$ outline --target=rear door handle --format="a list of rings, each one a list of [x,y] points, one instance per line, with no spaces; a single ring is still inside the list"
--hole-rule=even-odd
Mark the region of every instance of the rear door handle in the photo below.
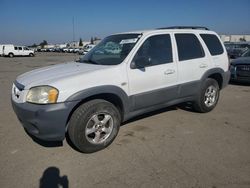
[[[175,73],[175,70],[171,69],[169,69],[165,71],[164,74],[167,75]]]
[[[209,65],[205,64],[202,64],[198,67],[203,68],[205,68]]]

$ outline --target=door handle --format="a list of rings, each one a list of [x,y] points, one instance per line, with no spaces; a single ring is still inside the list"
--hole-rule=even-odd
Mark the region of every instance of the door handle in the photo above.
[[[165,71],[164,74],[167,75],[175,73],[175,70],[171,69],[169,69]]]
[[[202,64],[198,67],[203,68],[205,68],[209,65],[205,64]]]

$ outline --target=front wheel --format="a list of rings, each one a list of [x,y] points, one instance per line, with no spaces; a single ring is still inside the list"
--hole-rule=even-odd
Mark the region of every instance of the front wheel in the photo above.
[[[85,103],[78,107],[72,115],[69,122],[68,129],[68,135],[74,146],[82,152],[86,153],[90,153],[98,151],[103,149],[112,143],[118,133],[121,121],[120,111],[111,103],[107,101],[99,99],[97,99]]]
[[[30,53],[29,56],[32,57],[35,55],[32,53]]]
[[[208,112],[214,109],[217,104],[219,98],[220,90],[219,86],[217,81],[211,78],[209,78],[205,80],[201,88],[201,90],[199,95],[197,99],[194,103],[194,109],[199,112],[203,113]]]

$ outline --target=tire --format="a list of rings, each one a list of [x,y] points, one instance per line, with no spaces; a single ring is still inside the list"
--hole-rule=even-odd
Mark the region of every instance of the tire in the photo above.
[[[14,55],[13,53],[9,53],[8,55],[11,59],[12,57],[13,59]]]
[[[32,57],[35,55],[32,53],[30,53],[29,56]]]
[[[205,113],[210,111],[214,109],[218,102],[220,93],[220,89],[217,81],[211,78],[207,78],[204,82],[202,86],[201,85],[201,90],[196,101],[195,101],[193,106],[195,111],[202,113]]]
[[[90,153],[95,152],[101,150],[105,148],[113,142],[118,133],[121,121],[121,117],[120,113],[116,107],[111,103],[107,101],[99,99],[97,99],[85,103],[81,105],[75,110],[70,119],[68,126],[68,134],[71,141],[74,146],[80,151],[84,153]]]

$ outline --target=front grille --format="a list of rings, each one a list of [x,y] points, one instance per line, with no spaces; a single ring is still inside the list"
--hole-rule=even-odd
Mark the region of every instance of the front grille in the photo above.
[[[244,77],[250,77],[250,65],[239,65],[237,66],[236,67],[236,72],[237,76]]]

